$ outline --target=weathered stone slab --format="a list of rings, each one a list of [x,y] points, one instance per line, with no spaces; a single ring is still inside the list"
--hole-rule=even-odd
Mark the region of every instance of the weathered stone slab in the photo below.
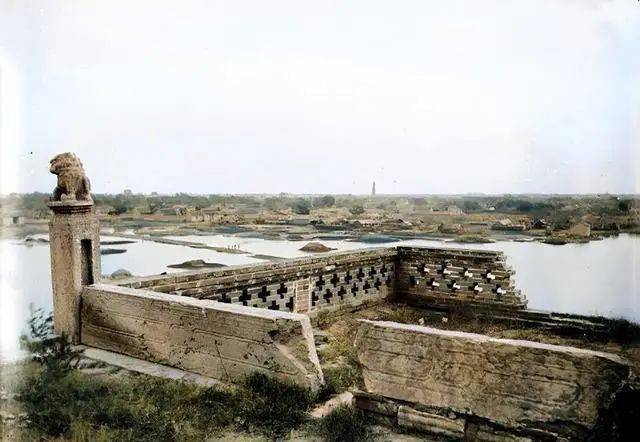
[[[316,353],[309,317],[300,314],[252,308],[149,291],[101,284],[84,287],[82,295],[82,322],[81,340],[83,344],[116,352],[182,369],[227,382],[236,382],[244,376],[256,371],[268,373],[316,389],[324,382]]]
[[[373,412],[382,415],[396,417],[398,410],[398,404],[379,395],[376,395],[361,391],[354,391],[354,404],[357,408]]]
[[[620,358],[611,354],[526,341],[495,339],[488,336],[394,323],[362,320],[356,342],[358,360],[362,364],[366,391],[389,398],[476,415],[509,427],[528,426],[541,428],[563,425],[592,428],[596,422],[600,408],[606,405],[611,396],[628,376],[630,367]]]
[[[431,413],[423,412],[415,410],[413,408],[401,405],[398,410],[398,426],[419,431],[423,431],[450,438],[463,439],[465,431],[465,419],[461,418],[450,418]]]

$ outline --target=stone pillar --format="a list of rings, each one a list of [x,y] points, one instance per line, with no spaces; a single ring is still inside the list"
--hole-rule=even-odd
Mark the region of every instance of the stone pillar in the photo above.
[[[53,212],[49,225],[51,260],[51,271],[53,291],[54,321],[54,328],[57,333],[65,333],[73,344],[80,343],[80,307],[82,286],[98,283],[101,275],[100,266],[99,223],[95,214],[93,201],[84,201],[70,200],[68,201],[52,201],[47,204]]]
[[[294,289],[294,313],[309,313],[311,309],[311,295],[312,287],[311,280],[308,276],[295,282],[293,287]]]

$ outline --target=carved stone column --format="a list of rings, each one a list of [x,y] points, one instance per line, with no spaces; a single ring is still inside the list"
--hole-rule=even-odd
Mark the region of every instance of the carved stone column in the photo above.
[[[93,210],[93,203],[84,201],[67,201],[63,202],[50,202],[49,206],[53,212],[49,225],[51,260],[51,271],[53,291],[54,321],[54,328],[57,333],[66,333],[73,343],[80,343],[80,297],[83,286],[92,284],[98,281],[101,275],[100,268],[99,223]]]
[[[101,275],[100,264],[99,225],[94,209],[94,204],[89,193],[90,187],[79,159],[70,152],[56,156],[52,161],[51,172],[58,175],[58,183],[52,199],[48,204],[53,213],[49,226],[54,315],[54,328],[57,333],[65,333],[71,342],[80,344],[80,310],[82,287],[98,282]]]

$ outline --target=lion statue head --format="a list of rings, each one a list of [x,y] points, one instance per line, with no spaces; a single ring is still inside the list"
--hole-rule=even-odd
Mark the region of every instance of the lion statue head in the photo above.
[[[74,200],[83,201],[92,201],[90,193],[90,183],[84,172],[83,166],[79,158],[74,153],[66,152],[55,156],[50,162],[50,172],[58,176],[58,182],[52,197],[52,201],[70,201]]]

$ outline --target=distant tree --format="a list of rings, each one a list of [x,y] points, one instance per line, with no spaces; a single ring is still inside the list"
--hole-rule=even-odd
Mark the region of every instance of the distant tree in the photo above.
[[[111,205],[114,207],[114,211],[117,216],[128,211],[134,207],[133,202],[129,199],[123,197],[117,196],[119,197],[114,198]]]
[[[285,201],[283,198],[277,197],[268,197],[264,199],[263,203],[263,207],[269,210],[273,211],[282,209],[284,206]]]
[[[520,201],[516,207],[516,210],[520,212],[529,212],[532,210],[533,206],[533,204],[531,202],[527,201],[522,201],[521,203]]]
[[[292,208],[293,212],[297,214],[305,215],[310,213],[311,204],[309,200],[303,198],[299,198],[293,201]]]
[[[631,202],[628,200],[621,200],[618,204],[618,210],[621,212],[628,213],[631,207]]]
[[[152,214],[156,213],[161,207],[161,204],[157,202],[150,202],[148,208],[149,206],[149,213]]]
[[[358,204],[352,206],[349,210],[352,215],[360,215],[364,213],[365,211],[364,207],[362,205]]]
[[[481,205],[476,201],[472,200],[464,200],[462,206],[464,211],[467,212],[479,210],[481,209]]]
[[[330,195],[327,195],[313,199],[313,206],[319,208],[325,208],[332,207],[335,203],[335,198]]]

